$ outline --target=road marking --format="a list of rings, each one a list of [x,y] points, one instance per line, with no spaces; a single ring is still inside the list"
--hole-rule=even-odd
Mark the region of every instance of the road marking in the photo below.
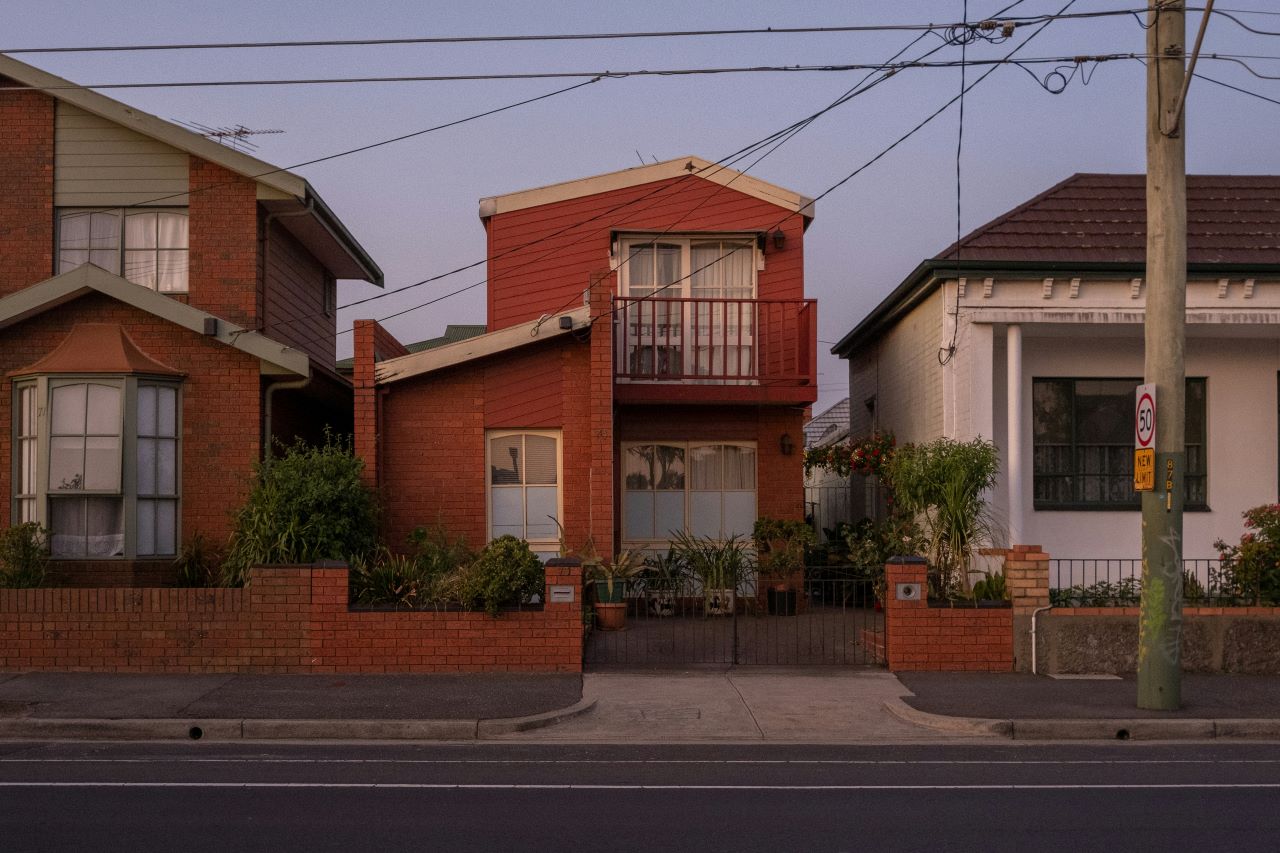
[[[283,764],[454,765],[719,765],[818,766],[832,765],[855,766],[968,766],[1173,765],[1261,765],[1280,764],[1280,759],[1120,759],[968,760],[800,759],[479,759],[376,759],[235,757],[224,758],[206,757],[82,758],[29,758],[0,758],[0,763],[69,764]]]
[[[1280,783],[1075,784],[865,785],[697,785],[502,783],[356,783],[334,782],[112,782],[61,781],[57,782],[0,782],[0,788],[221,788],[248,789],[359,789],[418,790],[538,790],[561,791],[807,791],[815,792],[896,791],[1023,791],[1092,790],[1139,790],[1280,789]]]

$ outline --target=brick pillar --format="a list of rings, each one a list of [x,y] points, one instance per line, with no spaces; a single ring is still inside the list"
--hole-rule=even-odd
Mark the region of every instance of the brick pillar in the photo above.
[[[353,325],[354,357],[352,380],[354,405],[353,420],[355,454],[363,461],[362,482],[370,488],[376,489],[378,485],[378,416],[377,391],[374,377],[375,363],[375,336],[377,324],[375,320],[356,320]]]
[[[1013,627],[1014,665],[1016,671],[1030,672],[1031,667],[1031,653],[1030,638],[1031,616],[1036,609],[1049,606],[1049,555],[1038,545],[1015,545],[1005,553],[1004,574],[1013,605]]]
[[[189,162],[189,180],[191,192],[189,199],[189,304],[246,328],[258,328],[259,241],[258,234],[257,185],[254,180],[192,155]]]
[[[589,305],[594,322],[591,333],[589,405],[590,409],[591,457],[589,492],[591,511],[591,534],[598,552],[607,557],[614,553],[614,515],[616,500],[614,489],[615,470],[614,457],[614,335],[613,296],[615,279],[613,275],[596,273],[591,276]]]
[[[584,633],[582,620],[583,600],[583,573],[580,559],[570,557],[550,559],[545,565],[544,614],[548,619],[554,637],[549,652],[555,659],[553,663],[557,671],[580,672],[582,667],[582,658]],[[553,601],[551,594],[553,587],[568,587],[572,592],[572,601]]]
[[[921,557],[895,557],[886,564],[885,629],[885,648],[888,667],[891,671],[906,669],[921,669],[927,659],[915,660],[920,654],[909,639],[923,611],[927,609],[927,562]],[[897,585],[901,583],[914,585],[918,594],[915,600],[898,600]]]

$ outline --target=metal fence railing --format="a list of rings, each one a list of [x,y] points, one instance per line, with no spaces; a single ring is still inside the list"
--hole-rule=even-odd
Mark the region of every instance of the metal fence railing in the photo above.
[[[1049,568],[1050,604],[1062,607],[1095,607],[1136,606],[1141,602],[1142,559],[1090,558],[1065,559],[1051,559]],[[1185,559],[1183,563],[1183,600],[1186,605],[1221,606],[1247,605],[1251,603],[1237,586],[1231,573],[1224,570],[1220,559]]]

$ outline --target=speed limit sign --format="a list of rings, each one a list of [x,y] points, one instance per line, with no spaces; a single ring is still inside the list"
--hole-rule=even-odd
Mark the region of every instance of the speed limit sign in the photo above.
[[[1154,384],[1145,384],[1137,387],[1135,401],[1135,442],[1134,465],[1134,486],[1136,491],[1153,491],[1155,484],[1155,455],[1154,444],[1156,411],[1155,406],[1156,388]]]

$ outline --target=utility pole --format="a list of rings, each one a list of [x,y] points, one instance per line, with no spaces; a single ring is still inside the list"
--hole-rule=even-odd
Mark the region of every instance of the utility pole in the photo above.
[[[1142,492],[1142,575],[1138,662],[1138,708],[1174,711],[1181,706],[1182,544],[1185,464],[1185,401],[1186,197],[1185,150],[1182,115],[1185,92],[1185,14],[1182,0],[1150,0],[1147,36],[1146,142],[1147,146],[1146,217],[1145,381],[1156,385],[1155,489]]]

